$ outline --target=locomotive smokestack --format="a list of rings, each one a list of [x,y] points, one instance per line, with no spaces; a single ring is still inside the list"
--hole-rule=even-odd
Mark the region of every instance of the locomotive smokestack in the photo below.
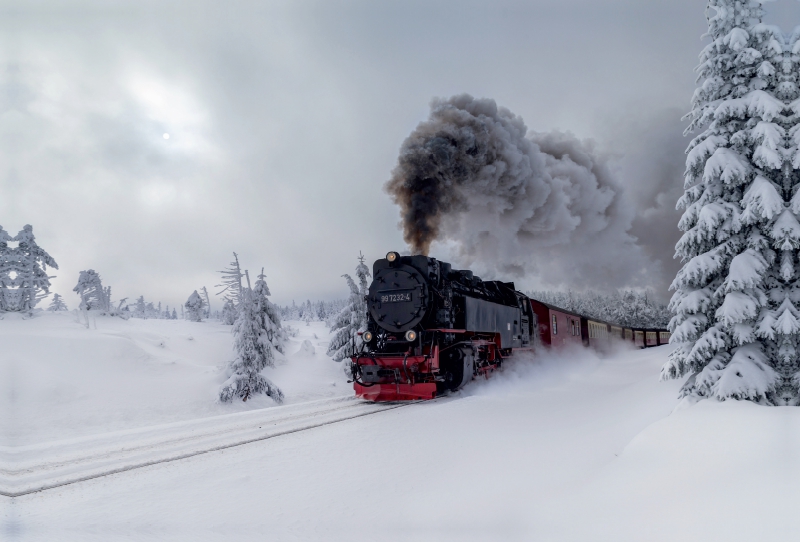
[[[594,153],[593,146],[565,133],[529,134],[522,119],[489,99],[476,99],[466,94],[432,101],[430,118],[418,125],[401,146],[398,163],[384,189],[400,207],[404,237],[413,253],[427,255],[434,240],[448,242],[460,264],[477,270],[519,279],[534,269],[542,282],[556,284],[593,277],[597,286],[639,285],[649,263],[629,231],[634,214],[631,206],[623,203],[621,189],[607,167],[605,158]]]

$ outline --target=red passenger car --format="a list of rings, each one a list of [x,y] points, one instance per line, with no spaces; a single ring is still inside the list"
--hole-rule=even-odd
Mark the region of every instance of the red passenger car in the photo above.
[[[542,343],[551,346],[565,346],[569,344],[581,345],[588,344],[583,340],[584,334],[582,330],[585,320],[581,316],[547,304],[534,299],[530,299],[531,306],[538,321],[540,339]]]

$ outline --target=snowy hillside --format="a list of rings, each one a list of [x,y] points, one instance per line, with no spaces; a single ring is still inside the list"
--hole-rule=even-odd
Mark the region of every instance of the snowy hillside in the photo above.
[[[0,323],[0,409],[11,416],[0,416],[0,445],[20,445],[223,414],[275,405],[267,396],[256,397],[245,403],[221,404],[216,401],[226,362],[233,357],[231,327],[212,321],[197,323],[180,320],[151,320],[90,316],[90,330],[79,322],[74,312],[40,312],[36,318],[24,321],[20,314],[6,313]],[[286,356],[278,360],[276,368],[265,371],[284,388],[288,404],[349,393],[342,367],[325,356],[328,332],[323,322],[293,322],[300,333],[285,346]],[[302,347],[304,341],[309,341],[315,353],[306,352]]]
[[[489,380],[474,381],[457,395],[385,410],[340,396],[351,394],[338,365],[322,354],[327,335],[321,323],[300,324],[286,360],[268,373],[285,390],[288,405],[275,407],[269,399],[222,405],[214,401],[231,340],[227,327],[211,323],[100,319],[87,330],[67,314],[51,314],[28,322],[7,317],[0,322],[4,412],[0,458],[13,458],[13,469],[28,464],[27,481],[101,473],[104,468],[122,465],[118,472],[0,501],[2,540],[348,540],[467,540],[637,541],[746,540],[793,530],[787,497],[800,471],[791,435],[800,418],[789,408],[759,406],[743,402],[675,404],[680,382],[659,383],[658,375],[669,348],[620,351],[604,358],[584,349],[517,359]],[[317,354],[302,353],[302,340],[311,340]],[[8,463],[0,466],[0,478],[9,476]],[[237,439],[248,444],[229,447]]]

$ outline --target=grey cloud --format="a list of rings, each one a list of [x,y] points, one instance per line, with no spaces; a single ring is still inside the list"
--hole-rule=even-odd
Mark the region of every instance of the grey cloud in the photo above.
[[[550,0],[538,2],[237,2],[230,5],[210,2],[92,3],[0,3],[0,85],[2,89],[0,172],[0,222],[11,228],[33,223],[39,241],[62,265],[53,288],[68,297],[81,269],[95,268],[120,296],[144,295],[173,304],[184,301],[197,286],[215,284],[216,273],[236,249],[251,270],[264,265],[276,301],[346,295],[340,275],[353,269],[360,249],[371,259],[403,246],[395,207],[383,192],[403,140],[426,115],[430,98],[464,93],[493,98],[524,118],[532,132],[567,131],[612,147],[627,146],[646,166],[651,149],[606,126],[608,118],[626,118],[633,124],[644,122],[656,110],[686,107],[694,85],[693,72],[705,25],[702,3],[695,0],[668,2]],[[633,217],[631,232],[654,259],[662,242],[659,232],[666,226],[673,191],[660,188],[637,199],[646,210]],[[156,107],[131,88],[136,81],[154,85]],[[184,107],[199,114],[203,122],[188,123],[172,114]],[[159,138],[165,130],[174,135],[168,142]],[[621,189],[631,190],[625,174]]]

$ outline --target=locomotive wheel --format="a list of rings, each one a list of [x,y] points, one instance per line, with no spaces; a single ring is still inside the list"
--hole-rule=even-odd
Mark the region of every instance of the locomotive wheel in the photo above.
[[[444,391],[454,391],[462,387],[471,380],[474,374],[474,353],[472,348],[462,348],[449,350],[448,356],[446,360],[441,360],[445,382],[437,382],[437,392],[440,393]]]

